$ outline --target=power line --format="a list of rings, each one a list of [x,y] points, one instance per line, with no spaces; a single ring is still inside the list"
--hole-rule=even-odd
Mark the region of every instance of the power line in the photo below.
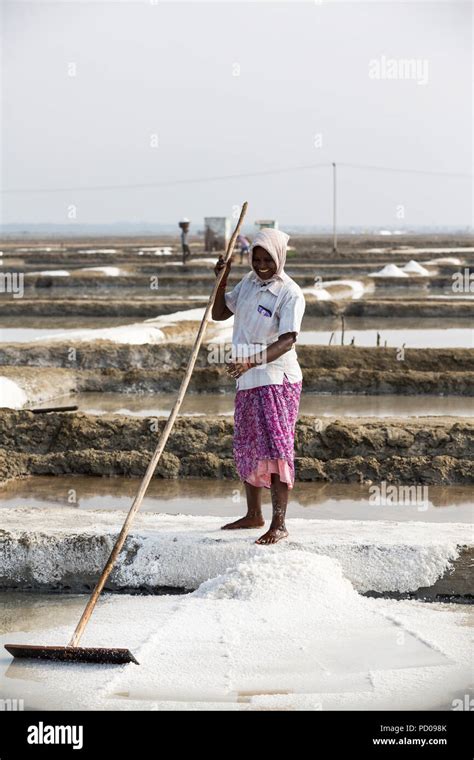
[[[0,189],[0,193],[46,193],[106,190],[117,190],[146,189],[212,182],[254,177],[274,175],[325,168],[331,168],[332,163],[314,164],[244,173],[185,179],[169,180],[161,182],[149,183],[118,184],[86,186],[75,186],[55,188],[14,188]],[[339,167],[362,170],[404,173],[445,177],[472,178],[473,174],[450,172],[441,172],[426,170],[396,167],[391,167],[371,165],[363,165],[337,162]]]
[[[389,167],[370,165],[362,165],[346,163],[338,163],[337,165],[349,168],[365,170],[384,171],[418,174],[423,175],[444,176],[468,178],[473,178],[472,174],[465,173],[445,172],[439,172],[435,171],[414,169],[394,167]]]
[[[53,192],[95,190],[146,188],[152,188],[186,184],[209,182],[279,174],[297,171],[331,167],[330,163],[309,165],[245,173],[177,180],[170,180],[162,182],[150,183],[138,183],[122,185],[102,185],[98,186],[51,188],[36,188],[30,189],[26,188],[10,189],[0,190],[4,193],[16,193]]]

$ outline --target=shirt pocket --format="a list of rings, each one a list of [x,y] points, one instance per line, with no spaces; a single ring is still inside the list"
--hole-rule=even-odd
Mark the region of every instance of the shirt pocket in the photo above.
[[[278,325],[279,321],[275,312],[276,298],[269,293],[262,292],[256,300],[253,308],[252,323],[252,338],[253,342],[267,345],[278,338]]]

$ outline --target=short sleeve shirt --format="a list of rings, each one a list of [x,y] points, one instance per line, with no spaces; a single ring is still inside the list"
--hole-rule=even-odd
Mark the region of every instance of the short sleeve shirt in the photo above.
[[[234,359],[245,360],[278,340],[279,336],[289,332],[299,333],[305,308],[305,297],[298,285],[284,272],[267,283],[263,282],[254,272],[249,272],[225,297],[226,305],[234,315],[234,321],[232,343],[232,354]],[[237,389],[242,390],[272,384],[282,384],[285,376],[291,383],[303,380],[294,345],[290,350],[274,361],[258,365],[244,373],[237,381]]]

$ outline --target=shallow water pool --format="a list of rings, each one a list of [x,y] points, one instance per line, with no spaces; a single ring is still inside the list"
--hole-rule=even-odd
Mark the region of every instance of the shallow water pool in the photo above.
[[[397,492],[398,503],[394,503],[391,492],[384,493],[366,485],[307,482],[297,482],[289,497],[288,517],[348,520],[412,520],[426,522],[465,522],[470,525],[474,517],[474,489],[467,486],[424,486],[399,488]],[[139,486],[139,479],[120,477],[64,476],[34,476],[10,482],[0,487],[0,508],[29,507],[61,507],[82,509],[129,510]],[[171,480],[153,479],[140,510],[172,514],[207,515],[231,517],[243,512],[246,503],[243,485],[238,481],[221,481],[201,479]],[[264,491],[264,512],[268,518],[271,514],[270,492]]]
[[[333,394],[329,395],[302,393],[300,405],[300,415],[314,415],[320,417],[389,417],[440,416],[474,417],[474,397],[436,396],[359,395]],[[176,399],[176,394],[138,394],[114,392],[86,392],[57,397],[53,400],[32,404],[33,408],[45,408],[64,405],[78,405],[79,411],[91,414],[118,414],[148,417],[159,417],[168,416]],[[234,394],[187,394],[181,408],[180,415],[198,416],[213,415],[233,416],[234,408]]]

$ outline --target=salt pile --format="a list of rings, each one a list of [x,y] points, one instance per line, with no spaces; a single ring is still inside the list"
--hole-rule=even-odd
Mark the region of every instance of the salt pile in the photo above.
[[[10,656],[0,663],[0,696],[26,696],[32,709],[47,705],[53,709],[145,709],[154,710],[279,708],[290,709],[434,709],[466,688],[470,648],[468,626],[455,623],[453,613],[440,612],[420,603],[360,598],[335,559],[288,547],[257,547],[252,545],[253,555],[237,563],[227,550],[227,570],[203,582],[196,592],[181,597],[112,595],[101,599],[81,643],[85,646],[130,646],[141,667],[130,665],[112,669],[100,666],[72,664],[65,670],[61,664],[33,662],[26,679],[24,673],[2,680],[2,665],[9,666]],[[15,643],[61,644],[68,640],[75,617],[69,625],[54,623],[14,633]],[[1,640],[12,642],[12,632]],[[76,687],[70,691],[71,674]]]
[[[66,270],[46,270],[44,271],[33,272],[29,273],[32,275],[51,276],[61,277],[70,276],[70,272]]]
[[[163,342],[166,338],[165,333],[154,325],[146,326],[142,323],[135,323],[135,324],[120,326],[111,328],[72,330],[62,333],[43,336],[35,339],[35,342],[56,341],[72,340],[81,342],[99,340],[109,340],[116,343],[139,345],[149,343],[156,343]]]
[[[376,600],[361,598],[343,576],[339,565],[335,560],[298,551],[281,552],[276,548],[265,547],[259,554],[200,586],[196,592],[182,599],[173,612],[135,653],[143,668],[128,667],[115,678],[109,692],[128,693],[130,697],[153,701],[163,699],[185,701],[238,701],[242,695],[293,694],[317,694],[373,692],[370,672],[402,668],[445,666],[448,662],[446,656],[403,627],[403,646],[398,645],[400,626],[379,613]]]
[[[327,301],[332,300],[330,293],[324,288],[320,287],[316,287],[312,288],[304,288],[302,292],[305,294],[313,295],[317,300],[322,301]]]
[[[154,255],[159,256],[167,256],[172,255],[172,248],[170,247],[159,248],[151,247],[143,247],[138,253],[138,255],[142,255],[146,252],[154,253]]]
[[[403,267],[403,271],[407,273],[422,276],[430,276],[430,272],[424,267],[415,260],[411,260]]]
[[[447,265],[461,265],[462,261],[456,257],[447,257],[443,258],[433,259],[425,263],[428,264]]]
[[[79,252],[78,253],[90,254],[99,253],[116,253],[118,249],[81,249],[77,251]]]
[[[17,383],[6,377],[1,376],[0,379],[0,407],[5,407],[13,409],[19,409],[27,402],[28,398],[25,392]]]
[[[324,282],[321,286],[317,286],[310,288],[304,288],[302,292],[312,295],[318,300],[324,301],[331,300],[347,299],[356,300],[362,298],[367,289],[363,282],[356,280],[343,279]]]
[[[204,308],[196,308],[148,319],[142,322],[108,328],[70,330],[62,333],[44,336],[34,339],[38,342],[71,340],[80,341],[109,340],[116,343],[137,345],[151,343],[160,343],[169,340],[186,342],[194,340],[199,325],[204,315]],[[233,317],[225,322],[218,322],[210,321],[207,330],[207,338],[222,341],[228,340],[232,331]]]
[[[360,606],[364,601],[347,578],[343,576],[339,562],[327,556],[322,556],[298,550],[282,553],[278,549],[255,556],[220,575],[205,582],[194,592],[193,596],[210,599],[234,599],[242,601],[251,601],[280,602],[284,608],[295,602],[295,590],[298,589],[297,598],[299,604],[309,602],[327,611],[331,608],[334,614],[337,609],[339,614],[350,605]]]
[[[118,267],[106,266],[98,266],[96,267],[85,267],[80,269],[79,272],[95,272],[109,276],[119,276],[127,273]]]
[[[343,298],[348,296],[353,300],[358,300],[365,294],[365,287],[363,282],[355,280],[336,280],[332,281],[324,282],[324,286],[335,301],[338,297]],[[345,293],[345,295],[343,291],[349,291]]]
[[[377,272],[370,273],[368,276],[373,277],[396,277],[399,278],[406,277],[410,276],[395,264],[388,264]]]
[[[213,258],[195,258],[187,260],[184,266],[187,266],[197,264],[203,264],[216,265],[217,257]],[[166,262],[163,266],[183,266],[183,261],[175,261],[173,262]]]

